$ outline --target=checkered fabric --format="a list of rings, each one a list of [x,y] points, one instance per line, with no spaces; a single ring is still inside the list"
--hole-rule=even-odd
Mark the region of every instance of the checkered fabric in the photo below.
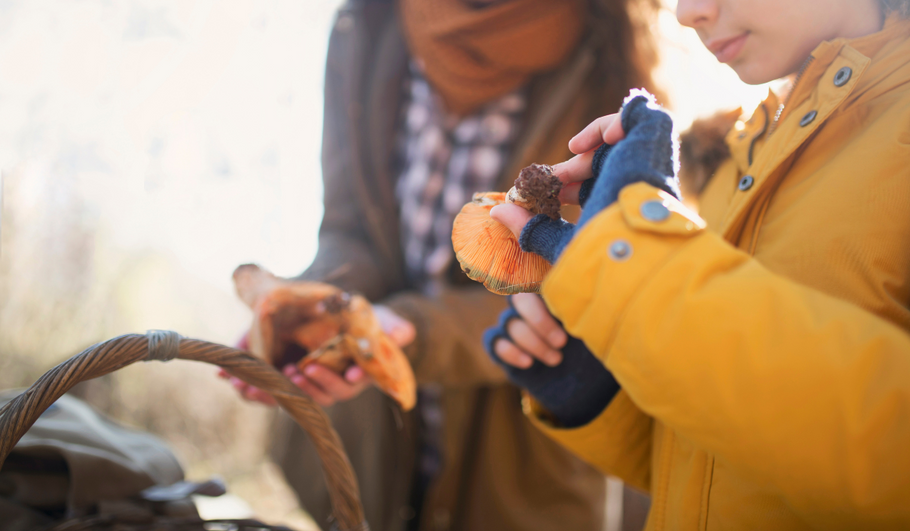
[[[404,83],[403,129],[400,148],[400,176],[396,191],[401,207],[401,234],[407,270],[415,285],[425,288],[428,282],[439,278],[447,271],[453,257],[451,231],[455,216],[475,192],[493,190],[517,135],[527,98],[522,90],[515,91],[485,105],[469,116],[459,117],[446,113],[439,98],[434,92],[416,65],[412,63],[409,76]]]

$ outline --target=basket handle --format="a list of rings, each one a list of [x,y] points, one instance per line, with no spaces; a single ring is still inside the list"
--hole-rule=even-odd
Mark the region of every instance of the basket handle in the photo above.
[[[174,358],[204,362],[220,366],[232,375],[269,393],[309,434],[320,457],[336,520],[335,527],[342,531],[367,531],[357,482],[350,463],[339,438],[322,409],[283,375],[263,361],[237,349],[200,340],[184,338],[174,332],[150,331],[147,335],[127,334],[97,344],[51,369],[41,377],[27,390],[0,409],[0,467],[15,445],[45,410],[77,383],[105,375],[137,362],[154,360],[167,361]]]

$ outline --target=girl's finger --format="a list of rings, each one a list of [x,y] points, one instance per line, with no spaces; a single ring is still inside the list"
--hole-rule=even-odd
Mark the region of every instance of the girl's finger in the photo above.
[[[580,183],[572,183],[572,184],[564,186],[559,193],[559,199],[562,204],[575,205],[579,205],[579,196],[581,185]]]
[[[516,238],[520,237],[521,231],[534,215],[527,210],[517,205],[511,204],[501,204],[493,207],[490,211],[490,216],[492,218],[505,226],[514,234]]]
[[[533,359],[512,343],[506,339],[500,338],[494,343],[494,350],[499,359],[508,364],[523,369],[527,369],[532,365]]]
[[[521,317],[534,331],[537,335],[545,341],[554,349],[560,349],[565,345],[568,338],[564,330],[549,312],[542,298],[536,294],[530,293],[521,293],[512,296],[512,305]]]
[[[592,150],[575,156],[564,162],[559,163],[553,166],[554,175],[562,181],[564,185],[568,185],[572,183],[579,183],[586,180],[592,176],[592,165],[594,153]]]
[[[572,153],[581,154],[595,149],[604,143],[614,144],[625,137],[621,125],[620,113],[600,117],[591,123],[569,141],[568,147]]]
[[[514,345],[527,354],[549,366],[553,366],[557,365],[561,362],[562,358],[561,354],[553,349],[541,338],[536,333],[526,322],[520,319],[512,319],[506,327]]]

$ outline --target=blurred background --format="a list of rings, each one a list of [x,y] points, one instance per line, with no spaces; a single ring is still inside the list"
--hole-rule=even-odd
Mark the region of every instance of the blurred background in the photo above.
[[[252,317],[232,292],[231,271],[242,262],[258,262],[279,275],[297,275],[312,261],[322,209],[319,159],[323,71],[328,37],[339,0],[0,0],[0,305],[0,388],[26,387],[49,368],[91,344],[119,334],[157,328],[233,345]],[[118,421],[161,435],[175,450],[192,480],[219,474],[245,503],[210,509],[224,516],[253,512],[264,521],[308,530],[310,524],[274,465],[265,456],[272,409],[244,403],[210,366],[180,362],[134,366],[80,387],[79,395]],[[749,113],[767,93],[766,86],[748,87],[704,50],[694,33],[678,26],[674,17],[675,0],[669,0],[658,21],[662,42],[662,62],[657,78],[667,92],[680,129],[697,117],[740,106]]]

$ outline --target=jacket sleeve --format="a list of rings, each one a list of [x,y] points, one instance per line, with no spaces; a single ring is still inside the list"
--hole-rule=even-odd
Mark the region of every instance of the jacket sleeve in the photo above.
[[[325,215],[319,232],[318,250],[313,262],[298,278],[304,280],[327,282],[346,290],[360,293],[372,301],[380,299],[388,293],[392,282],[378,265],[379,261],[374,250],[358,226],[350,226],[350,222],[342,218],[349,213],[343,211],[354,208],[349,205],[338,205],[335,213]],[[334,205],[326,198],[326,211],[332,209]]]
[[[330,38],[325,75],[324,110],[321,153],[324,212],[318,235],[318,250],[313,262],[298,278],[308,280],[328,282],[347,290],[361,293],[372,301],[377,301],[395,289],[400,289],[401,280],[398,271],[390,261],[389,254],[378,248],[375,237],[368,229],[369,221],[363,212],[370,207],[370,193],[358,177],[358,147],[355,139],[361,139],[364,134],[352,134],[351,102],[357,100],[351,92],[358,74],[353,57],[364,44],[365,37],[354,32],[334,30]]]
[[[507,307],[506,298],[492,293],[481,286],[443,287],[439,293],[431,297],[415,292],[400,292],[383,301],[394,311],[413,323],[417,331],[417,338],[405,351],[411,361],[418,383],[434,383],[449,387],[455,387],[502,384],[508,382],[504,372],[489,357],[484,349],[482,337],[485,329],[496,323],[498,314]]]
[[[704,223],[672,198],[642,183],[625,188],[618,204],[602,212],[570,244],[544,284],[543,295],[553,313],[603,361],[638,408],[727,462],[758,482],[775,486],[795,509],[809,515],[830,506],[857,513],[904,506],[910,487],[910,378],[910,340],[904,331],[861,309],[778,276],[704,228]],[[602,434],[566,443],[577,452],[592,455],[600,444],[615,436],[602,418],[587,427]],[[641,205],[658,200],[672,212],[667,219],[653,223],[641,215]],[[623,239],[631,250],[619,259],[610,256],[610,245]],[[565,440],[567,432],[551,426],[544,429]]]
[[[587,425],[574,428],[557,428],[550,414],[531,396],[525,391],[523,399],[524,412],[538,428],[604,474],[618,477],[631,486],[645,492],[650,492],[653,418],[643,412],[634,404],[625,390],[621,389],[601,414]]]

